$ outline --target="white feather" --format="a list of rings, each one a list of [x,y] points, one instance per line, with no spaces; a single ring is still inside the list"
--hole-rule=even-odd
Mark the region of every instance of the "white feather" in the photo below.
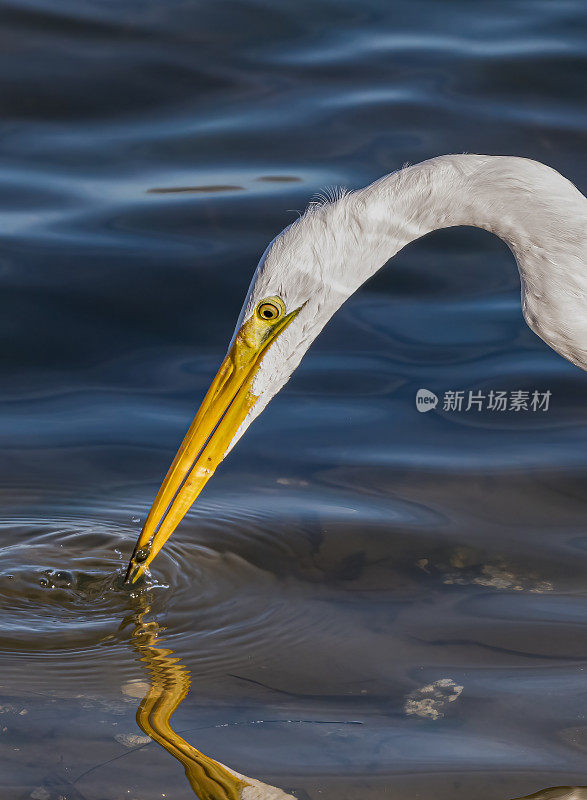
[[[231,443],[231,449],[243,432],[288,379],[320,331],[343,302],[408,243],[436,229],[463,225],[478,226],[501,237],[511,248],[520,272],[523,314],[530,328],[557,352],[581,368],[587,369],[587,200],[573,184],[553,169],[533,160],[507,156],[447,155],[411,166],[384,177],[364,189],[342,193],[311,204],[306,212],[274,239],[265,252],[254,275],[238,324],[249,317],[260,300],[273,294],[282,297],[288,312],[303,307],[293,323],[277,338],[264,357],[251,390],[259,397]]]

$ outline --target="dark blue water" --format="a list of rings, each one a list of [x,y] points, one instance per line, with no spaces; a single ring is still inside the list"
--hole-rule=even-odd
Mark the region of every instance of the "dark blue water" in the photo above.
[[[406,163],[453,151],[522,155],[551,164],[585,191],[587,16],[580,0],[472,3],[449,0],[232,1],[18,0],[1,2],[0,95],[0,334],[2,338],[0,590],[0,798],[144,800],[194,797],[180,765],[155,743],[140,743],[133,715],[149,678],[131,640],[138,605],[111,577],[126,563],[156,489],[226,349],[254,267],[267,242],[327,186],[360,187]],[[551,351],[522,322],[517,271],[506,245],[481,230],[457,229],[434,234],[406,249],[338,312],[293,378],[230,456],[154,566],[157,585],[148,594],[152,618],[192,676],[192,688],[174,724],[195,747],[237,770],[312,800],[510,798],[556,784],[587,783],[587,582],[585,374]],[[548,411],[443,411],[442,397],[449,391],[551,392]],[[435,411],[418,414],[414,394],[423,387],[442,398]]]

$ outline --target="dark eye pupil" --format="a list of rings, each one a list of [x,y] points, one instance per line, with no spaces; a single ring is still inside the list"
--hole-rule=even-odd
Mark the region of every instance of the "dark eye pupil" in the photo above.
[[[261,310],[261,314],[263,318],[268,319],[272,319],[277,316],[277,312],[273,307],[269,306],[264,306]]]

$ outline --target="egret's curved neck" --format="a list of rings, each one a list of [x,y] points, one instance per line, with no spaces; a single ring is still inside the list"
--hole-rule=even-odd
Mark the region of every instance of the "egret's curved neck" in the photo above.
[[[359,262],[345,274],[358,276],[357,286],[348,285],[351,292],[408,243],[436,229],[462,225],[479,227],[495,233],[507,243],[514,254],[521,276],[524,315],[530,327],[558,352],[583,368],[587,368],[587,200],[573,185],[557,172],[537,162],[513,157],[456,155],[436,158],[385,177],[353,195],[349,205],[349,234],[360,246],[356,254]]]

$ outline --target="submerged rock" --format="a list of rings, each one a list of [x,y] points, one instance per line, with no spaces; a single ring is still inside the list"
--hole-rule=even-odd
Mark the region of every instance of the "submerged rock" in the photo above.
[[[121,733],[114,736],[115,740],[128,748],[138,747],[149,743],[152,741],[150,737],[133,733]]]
[[[431,719],[437,719],[444,716],[444,709],[451,703],[457,700],[461,694],[464,687],[456,684],[451,678],[443,678],[416,690],[409,694],[405,703],[404,710],[406,714]]]

